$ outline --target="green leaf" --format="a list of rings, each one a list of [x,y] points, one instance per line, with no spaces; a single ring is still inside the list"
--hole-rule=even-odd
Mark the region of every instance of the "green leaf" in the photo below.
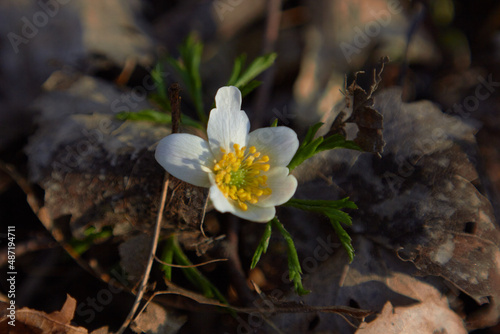
[[[314,155],[318,146],[320,145],[323,140],[322,137],[320,137],[314,140],[313,139],[315,135],[319,129],[324,123],[319,122],[309,128],[307,133],[303,141],[299,147],[296,153],[290,162],[288,166],[289,170],[291,171],[296,167],[306,160]]]
[[[347,253],[349,258],[349,261],[352,262],[353,260],[355,251],[352,245],[352,241],[350,236],[348,234],[342,227],[339,223],[340,222],[336,221],[334,217],[329,217],[332,225],[340,241]]]
[[[165,124],[171,124],[171,115],[165,113],[150,109],[144,109],[136,112],[121,112],[116,114],[116,118],[120,120],[144,121],[151,121],[156,123]]]
[[[314,211],[316,207],[317,209],[321,210],[325,208],[330,209],[341,209],[345,208],[356,209],[358,208],[356,204],[347,197],[340,200],[307,200],[292,198],[287,202],[283,205],[292,206],[303,210],[310,211]]]
[[[309,143],[305,145],[301,145],[294,156],[290,162],[288,166],[289,170],[291,171],[306,160],[308,159],[317,153],[317,149],[323,141],[323,137],[320,137],[315,139]]]
[[[203,49],[203,44],[196,40],[195,36],[192,33],[179,48],[180,56],[180,61],[170,56],[167,59],[168,62],[180,76],[186,87],[194,103],[197,114],[202,123],[207,124],[207,116],[204,111],[202,93],[202,84],[200,72],[200,66]]]
[[[277,53],[272,53],[256,58],[239,77],[233,85],[241,89],[243,87],[272,65],[277,57]]]
[[[325,150],[329,150],[339,148],[344,148],[362,151],[362,148],[352,141],[348,140],[345,139],[343,135],[339,134],[334,134],[324,139],[324,141],[318,147],[316,153],[318,153]]]
[[[303,288],[301,277],[302,271],[297,253],[292,237],[279,220],[275,217],[271,222],[280,232],[284,238],[287,245],[288,264],[289,270],[289,279],[293,282],[296,293],[300,295],[304,295],[309,293],[310,291]]]
[[[352,225],[352,218],[346,213],[340,210],[344,208],[357,209],[356,204],[347,198],[335,201],[323,200],[305,200],[293,198],[283,205],[294,207],[306,211],[318,213],[322,214],[328,217],[342,245],[346,251],[351,262],[352,262],[354,255],[354,249],[352,245],[351,239],[347,232],[343,228],[340,223],[350,226]]]
[[[263,83],[260,81],[256,80],[252,80],[252,81],[242,87],[241,86],[240,92],[241,90],[242,97],[244,97],[250,93],[256,88],[260,86]]]
[[[253,269],[255,268],[257,264],[261,257],[261,255],[267,251],[272,230],[272,222],[268,222],[266,225],[265,230],[254,254],[252,260],[250,268]]]
[[[254,80],[257,76],[270,67],[274,62],[277,56],[276,52],[256,58],[244,71],[244,64],[247,56],[243,54],[235,59],[231,76],[227,83],[228,86],[236,86],[241,92],[243,97],[247,95],[256,88],[261,85],[261,81]]]
[[[83,239],[72,238],[69,242],[69,244],[75,253],[81,255],[86,252],[90,248],[91,248],[94,243],[99,240],[103,240],[107,239],[112,236],[113,232],[111,227],[107,226],[103,227],[101,231],[97,231],[97,229],[93,226],[91,226],[84,231],[85,238]]]
[[[164,246],[163,252],[160,259],[164,262],[166,263],[173,264],[174,250],[174,236],[171,236],[167,238],[167,239]],[[172,277],[172,268],[171,266],[162,264],[160,267],[163,272],[164,272],[165,278],[169,281],[171,281]]]
[[[272,127],[277,127],[278,123],[278,118],[275,118],[271,125],[269,126]]]
[[[227,85],[230,86],[234,86],[236,83],[240,74],[246,59],[246,54],[242,54],[236,58],[234,62],[232,73],[230,78],[228,81]]]
[[[305,146],[312,142],[313,139],[319,129],[324,123],[320,122],[317,123],[309,128],[307,133],[301,146]]]
[[[145,109],[135,112],[122,112],[118,113],[115,117],[120,120],[143,121],[149,121],[161,124],[171,124],[171,115],[158,111],[151,109]],[[181,123],[185,125],[190,126],[197,128],[202,129],[204,128],[202,124],[194,120],[187,115],[181,114]]]
[[[166,110],[170,110],[170,106],[169,99],[167,95],[167,89],[166,84],[163,77],[163,67],[162,65],[159,61],[151,73],[152,78],[156,87],[157,94],[162,103],[164,103],[169,106]]]
[[[315,139],[314,137],[323,123],[320,122],[310,127],[303,141],[288,166],[289,170],[291,171],[302,163],[316,154],[323,151],[339,148],[345,148],[357,150],[362,150],[359,146],[352,141],[348,141],[340,134],[335,134],[325,138],[321,136]]]

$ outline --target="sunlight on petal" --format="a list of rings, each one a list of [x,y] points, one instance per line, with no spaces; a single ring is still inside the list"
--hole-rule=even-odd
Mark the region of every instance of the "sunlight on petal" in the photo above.
[[[210,170],[213,166],[213,157],[206,141],[199,137],[188,134],[172,134],[162,139],[156,148],[155,157],[159,164],[168,172],[175,177],[181,180],[196,186],[205,187],[209,187],[210,183],[207,172],[207,168]]]

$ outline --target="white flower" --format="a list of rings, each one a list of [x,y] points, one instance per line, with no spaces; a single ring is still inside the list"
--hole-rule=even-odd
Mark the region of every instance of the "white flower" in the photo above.
[[[286,202],[294,195],[297,185],[297,179],[289,173],[287,166],[298,149],[299,144],[296,133],[288,127],[271,127],[258,129],[249,133],[250,123],[246,113],[241,110],[241,93],[235,86],[219,88],[215,98],[216,108],[211,111],[207,128],[208,142],[201,138],[190,134],[172,134],[162,139],[158,144],[155,155],[157,161],[172,175],[181,180],[197,186],[210,188],[210,198],[215,208],[221,212],[228,212],[248,220],[258,222],[266,222],[275,217],[275,206]]]

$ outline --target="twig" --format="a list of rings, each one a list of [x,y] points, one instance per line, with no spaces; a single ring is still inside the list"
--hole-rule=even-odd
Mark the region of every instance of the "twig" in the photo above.
[[[172,128],[172,133],[178,133],[179,131],[180,117],[181,117],[180,112],[180,100],[181,100],[179,95],[180,91],[180,87],[178,83],[173,83],[169,88],[169,95],[171,106]]]
[[[155,255],[155,260],[160,263],[164,265],[170,266],[176,268],[193,268],[202,266],[218,262],[223,262],[229,260],[227,259],[216,259],[212,260],[197,264],[187,265],[178,265],[165,262],[161,260],[157,257]]]
[[[155,228],[151,244],[151,249],[142,281],[141,281],[135,301],[128,315],[117,334],[122,334],[131,322],[136,312],[145,292],[154,260],[161,228],[161,222],[163,218],[163,213],[165,206],[170,178],[169,174],[165,173],[159,208],[155,225]],[[180,99],[179,95],[180,89],[178,84],[174,83],[169,88],[169,94],[172,111],[172,133],[176,133],[179,131],[180,115]]]
[[[356,318],[363,320],[368,316],[375,313],[373,311],[360,309],[347,306],[337,306],[333,305],[329,306],[314,306],[301,304],[294,302],[275,303],[270,299],[268,297],[266,301],[272,303],[272,312],[277,314],[286,313],[315,313],[317,312],[333,314],[341,314]],[[261,313],[265,311],[269,312],[269,309],[265,309],[260,307],[241,307],[225,304],[220,302],[203,296],[178,286],[171,282],[167,281],[165,282],[169,290],[164,291],[156,291],[150,298],[148,302],[158,295],[169,295],[167,294],[183,296],[200,304],[215,306],[235,311],[239,313],[245,313],[249,314],[256,313]]]
[[[169,175],[165,174],[159,210],[157,216],[153,237],[151,243],[151,249],[148,260],[143,277],[138,290],[135,301],[127,317],[117,333],[118,334],[122,334],[129,325],[133,318],[145,292],[154,260],[161,228],[161,223],[163,216],[163,212],[165,205],[168,190],[169,180]]]

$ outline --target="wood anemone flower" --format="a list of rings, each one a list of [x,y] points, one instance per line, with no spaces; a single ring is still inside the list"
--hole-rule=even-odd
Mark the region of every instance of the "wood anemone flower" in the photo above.
[[[178,179],[197,186],[210,188],[209,196],[215,208],[221,212],[229,212],[241,218],[256,222],[266,222],[275,217],[275,207],[288,201],[296,191],[297,181],[293,175],[289,175],[288,165],[299,147],[299,143],[296,133],[291,129],[284,126],[261,128],[249,133],[250,123],[246,113],[241,110],[241,93],[238,88],[231,86],[219,88],[215,98],[216,108],[210,112],[207,129],[208,142],[201,138],[190,134],[171,134],[161,140],[156,148],[155,157],[158,162],[165,170]]]

